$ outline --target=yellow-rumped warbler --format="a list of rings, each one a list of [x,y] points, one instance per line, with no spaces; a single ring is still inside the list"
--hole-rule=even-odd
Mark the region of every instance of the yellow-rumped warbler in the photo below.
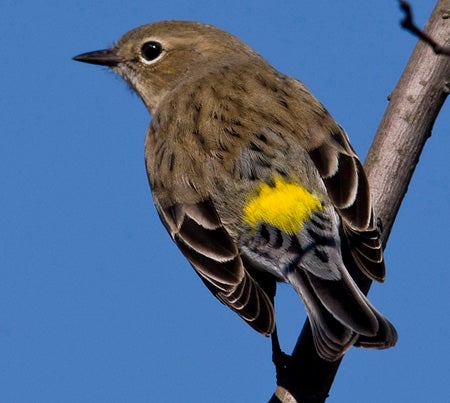
[[[373,280],[384,281],[385,269],[378,229],[363,168],[344,131],[302,83],[277,71],[252,49],[235,37],[212,26],[184,21],[164,21],[139,27],[127,33],[109,49],[80,54],[74,60],[107,66],[121,76],[139,94],[152,116],[145,143],[145,161],[155,205],[162,221],[172,238],[211,292],[255,329],[267,336],[275,331],[274,297],[276,281],[283,281],[293,286],[305,304],[318,354],[326,360],[336,360],[352,345],[385,349],[395,344],[397,337],[395,329],[370,303],[354,282],[348,271],[356,267]]]

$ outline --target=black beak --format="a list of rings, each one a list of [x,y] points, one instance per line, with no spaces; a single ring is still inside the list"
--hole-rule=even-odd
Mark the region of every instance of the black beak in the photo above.
[[[73,57],[73,60],[87,63],[106,66],[111,67],[117,66],[121,60],[118,56],[113,50],[109,49],[101,50],[90,52],[84,53]]]

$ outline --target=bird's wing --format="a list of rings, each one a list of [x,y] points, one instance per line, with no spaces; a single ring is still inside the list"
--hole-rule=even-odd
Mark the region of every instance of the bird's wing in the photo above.
[[[221,222],[212,202],[208,199],[194,204],[177,203],[164,208],[156,202],[156,206],[163,222],[173,239],[210,291],[222,302],[243,318],[248,324],[261,333],[268,335],[272,333],[275,325],[275,321],[273,305],[267,294],[250,275],[245,268],[236,246]]]
[[[385,269],[379,229],[374,214],[368,182],[361,163],[351,146],[347,136],[343,129],[337,126],[337,130],[331,133],[314,149],[308,151],[321,176],[331,201],[334,205],[342,219],[343,230],[346,236],[352,256],[359,268],[370,278],[379,281],[383,281],[385,276]]]

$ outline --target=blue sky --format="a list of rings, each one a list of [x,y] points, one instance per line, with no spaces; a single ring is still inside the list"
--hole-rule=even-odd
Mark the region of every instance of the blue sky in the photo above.
[[[417,40],[399,28],[400,13],[396,1],[372,2],[293,1],[275,2],[153,0],[129,2],[112,1],[6,1],[1,5],[0,22],[1,61],[0,144],[0,401],[12,403],[93,402],[266,402],[276,386],[268,339],[259,335],[211,296],[165,233],[151,201],[143,161],[144,133],[150,117],[140,100],[119,79],[105,69],[73,62],[70,57],[82,52],[105,48],[127,31],[142,24],[163,19],[182,19],[208,22],[234,33],[261,53],[275,67],[304,81],[347,131],[356,150],[364,158],[391,93]],[[449,105],[444,106],[424,151],[390,237],[386,255],[388,274],[386,284],[373,286],[370,296],[375,305],[392,320],[399,332],[398,346],[386,352],[352,349],[345,358],[332,389],[329,402],[384,402],[442,402],[448,400],[450,315],[448,291],[450,281],[448,257],[450,216]],[[277,306],[281,340],[285,350],[290,351],[306,316],[302,304],[288,287],[280,287]],[[417,20],[423,24],[432,10],[433,2],[413,2]]]

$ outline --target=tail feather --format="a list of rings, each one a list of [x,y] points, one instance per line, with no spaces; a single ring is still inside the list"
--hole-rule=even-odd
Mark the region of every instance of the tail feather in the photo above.
[[[301,297],[306,307],[313,335],[315,346],[319,355],[325,360],[334,361],[338,359],[353,345],[371,348],[387,348],[395,344],[397,338],[395,330],[391,324],[372,306],[347,273],[342,279],[331,284],[322,284],[320,283],[333,281],[320,279],[304,271],[294,270],[288,276],[289,281]]]
[[[340,322],[344,325],[358,333],[367,336],[372,336],[376,334],[378,329],[378,323],[377,318],[370,307],[366,298],[361,292],[344,268],[341,272],[342,280],[325,280],[307,272],[309,283],[323,306],[329,312]]]
[[[318,297],[312,286],[306,273],[302,271],[298,271],[289,276],[289,280],[304,302],[308,315],[313,335],[315,346],[318,353],[323,359],[330,361],[334,361],[341,357],[354,343],[358,336],[350,329],[337,320],[324,306]]]
[[[377,318],[379,326],[377,334],[375,336],[369,337],[362,335],[360,335],[358,339],[355,343],[355,346],[369,348],[380,349],[384,349],[389,348],[395,345],[397,341],[398,337],[397,332],[394,326],[382,315],[369,303],[369,304]]]

